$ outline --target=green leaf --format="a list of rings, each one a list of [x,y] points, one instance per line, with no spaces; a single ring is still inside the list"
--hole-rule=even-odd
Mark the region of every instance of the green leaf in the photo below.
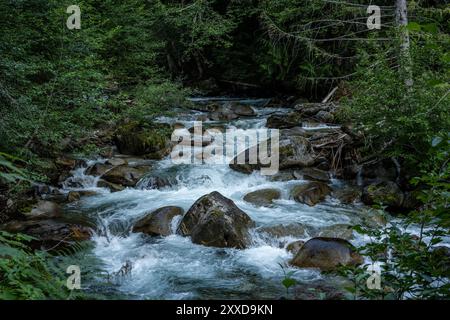
[[[415,22],[410,22],[409,24],[408,22],[407,29],[410,31],[420,31],[421,29],[421,25]]]

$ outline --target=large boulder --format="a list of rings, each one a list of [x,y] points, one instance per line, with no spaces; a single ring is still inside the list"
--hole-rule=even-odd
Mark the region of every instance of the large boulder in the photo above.
[[[295,201],[312,206],[313,206],[325,199],[325,197],[331,193],[331,188],[327,184],[320,182],[315,181],[304,184],[295,186],[291,191],[291,196]]]
[[[352,204],[357,201],[360,200],[362,192],[361,188],[357,186],[349,185],[347,185],[342,187],[334,189],[332,195],[333,197],[338,199],[342,204]]]
[[[395,182],[389,181],[382,181],[368,185],[364,188],[361,199],[367,205],[371,205],[378,204],[385,205],[390,210],[395,210],[401,208],[405,197],[403,193]]]
[[[121,185],[109,182],[105,180],[100,179],[97,183],[97,187],[102,188],[104,188],[108,189],[112,192],[119,192],[125,189],[125,187]]]
[[[111,183],[132,187],[136,185],[136,184],[145,174],[150,168],[146,166],[142,167],[131,167],[125,165],[121,166],[118,166],[106,172],[102,177],[102,179]]]
[[[193,242],[207,246],[220,247],[228,247],[241,249],[248,246],[250,239],[248,231],[254,224],[250,217],[243,211],[236,206],[233,201],[216,192],[213,192],[198,199],[183,217],[177,231],[180,234],[184,236],[190,236]]]
[[[295,266],[302,268],[318,268],[324,271],[333,270],[340,265],[348,266],[351,265],[357,265],[363,263],[363,258],[357,253],[352,245],[347,240],[336,238],[331,238],[320,237],[311,239],[304,244],[294,257],[290,263]]]
[[[130,155],[143,156],[144,154],[147,158],[154,159],[161,159],[168,154],[169,154],[171,145],[170,137],[173,130],[170,125],[161,123],[147,123],[143,124],[138,122],[129,122],[119,127],[115,134],[114,139],[120,153]]]
[[[270,189],[262,189],[251,192],[245,195],[243,199],[245,201],[253,204],[257,206],[271,206],[273,202],[273,200],[278,199],[281,197],[281,192],[277,189],[272,189],[268,188]]]
[[[133,228],[133,232],[141,232],[149,235],[156,236],[167,236],[172,233],[171,228],[171,223],[174,217],[177,216],[182,215],[184,211],[182,208],[174,206],[167,206],[158,209],[148,214],[143,218],[136,222]]]

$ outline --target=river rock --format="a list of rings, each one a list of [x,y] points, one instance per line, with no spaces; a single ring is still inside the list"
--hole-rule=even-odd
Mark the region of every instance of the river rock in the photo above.
[[[286,248],[287,251],[295,255],[296,254],[297,254],[303,245],[304,245],[305,241],[299,240],[292,242],[287,245]]]
[[[103,175],[102,174],[102,179],[112,183],[131,187],[135,186],[138,181],[143,177],[149,168],[150,167],[131,167],[123,165],[124,166],[118,166],[108,171]]]
[[[256,114],[254,110],[251,106],[242,104],[232,103],[229,108],[233,113],[239,116],[255,116]]]
[[[330,123],[334,122],[334,115],[330,112],[324,110],[320,110],[315,116],[315,120],[316,119],[319,121],[326,123]]]
[[[296,171],[294,171],[294,177],[298,179],[311,180],[325,182],[329,182],[330,180],[328,172],[315,168],[306,168]]]
[[[316,160],[316,156],[313,151],[309,142],[307,139],[301,136],[291,136],[280,140],[279,147],[280,169],[293,168],[300,168],[309,167],[313,165]]]
[[[81,199],[81,197],[88,196],[93,196],[98,194],[97,192],[89,190],[82,190],[78,191],[70,191],[67,195],[67,202],[75,202]]]
[[[295,266],[302,268],[318,268],[324,271],[334,270],[339,265],[345,265],[345,266],[362,264],[363,258],[357,253],[352,245],[344,239],[319,237],[311,239],[304,244],[290,263]]]
[[[85,173],[88,175],[95,176],[100,176],[104,174],[109,170],[113,168],[113,166],[108,164],[105,164],[97,163],[87,168]]]
[[[337,188],[333,190],[332,195],[333,197],[337,199],[343,204],[352,204],[357,201],[361,198],[362,191],[360,187],[348,185],[341,188]]]
[[[107,165],[118,166],[127,164],[127,161],[123,158],[110,158],[112,159],[108,159],[105,163]]]
[[[271,206],[273,202],[273,200],[278,199],[281,197],[281,192],[277,189],[260,189],[262,190],[257,190],[249,193],[244,196],[243,200],[247,202],[251,203],[257,206]]]
[[[110,190],[112,192],[119,192],[125,189],[125,187],[121,185],[112,183],[105,180],[101,180],[101,178],[97,183],[97,187],[102,188],[106,188]]]
[[[338,238],[347,240],[351,240],[353,237],[353,230],[351,225],[343,224],[337,224],[329,226],[323,227],[314,232],[314,237]]]
[[[365,163],[360,166],[360,176],[362,180],[363,185],[365,186],[373,182],[386,181],[396,181],[398,175],[397,168],[393,160],[389,159],[385,159],[378,161]]]
[[[268,117],[266,125],[267,128],[282,129],[287,129],[295,127],[300,125],[301,127],[301,118],[298,114],[294,113],[289,113],[291,114],[276,115],[272,115]]]
[[[362,195],[362,201],[367,205],[381,204],[387,206],[391,210],[395,210],[401,208],[404,199],[404,195],[397,184],[391,181],[382,181],[372,184],[371,184],[364,188]]]
[[[192,242],[206,246],[221,247],[228,247],[241,249],[248,246],[250,239],[248,229],[254,225],[250,217],[243,211],[236,206],[233,201],[216,192],[213,192],[204,196],[197,200],[183,217],[177,231],[180,234],[184,236],[191,236]]]
[[[313,206],[325,199],[325,197],[331,193],[331,189],[326,183],[319,182],[313,181],[315,182],[311,182],[304,184],[295,186],[291,191],[291,196],[295,201],[306,204],[310,206]]]
[[[148,214],[143,218],[136,222],[133,228],[133,232],[141,232],[149,235],[156,236],[167,236],[171,234],[171,223],[172,219],[176,216],[183,215],[184,211],[182,208],[174,206],[167,206],[158,209]]]
[[[291,223],[293,224],[283,225],[267,226],[259,227],[258,230],[260,232],[268,235],[273,238],[291,237],[298,238],[302,238],[309,237],[312,229],[302,224],[298,223]]]

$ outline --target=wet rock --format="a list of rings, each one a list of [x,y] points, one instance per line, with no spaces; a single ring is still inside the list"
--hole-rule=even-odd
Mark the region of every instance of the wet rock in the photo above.
[[[301,114],[305,116],[313,116],[317,114],[322,111],[327,112],[332,112],[334,108],[334,104],[324,103],[304,103],[297,105],[293,108],[296,110]]]
[[[232,103],[229,108],[233,113],[239,116],[255,116],[256,114],[254,110],[251,106],[242,104]]]
[[[350,243],[344,239],[319,237],[311,239],[305,243],[290,263],[295,266],[302,268],[318,268],[324,271],[334,270],[337,266],[342,265],[348,266],[361,264],[363,262],[363,258],[358,254]]]
[[[82,190],[78,191],[70,191],[67,195],[67,202],[74,202],[79,201],[82,197],[89,196],[93,196],[98,194],[97,192],[89,190]]]
[[[292,242],[287,245],[286,250],[291,253],[295,255],[297,254],[303,245],[304,245],[305,241],[299,240]]]
[[[97,163],[87,168],[85,173],[88,175],[95,176],[101,176],[107,172],[109,170],[113,168],[113,166],[108,164],[105,164]]]
[[[144,124],[136,122],[129,122],[119,127],[115,134],[114,139],[118,148],[120,153],[128,155],[145,156],[150,159],[161,159],[170,152],[171,143],[170,139],[173,129],[170,125],[162,123],[146,123]]]
[[[383,181],[372,184],[371,184],[364,188],[362,196],[362,201],[367,205],[381,204],[387,206],[389,210],[401,209],[404,198],[404,194],[400,189],[397,184],[391,181]]]
[[[353,237],[353,231],[352,226],[345,224],[335,224],[337,225],[333,225],[321,228],[315,232],[314,237],[338,238],[347,240],[351,240]]]
[[[311,229],[304,225],[299,223],[291,223],[293,224],[283,225],[267,226],[258,228],[259,232],[267,234],[274,238],[290,237],[299,238],[304,238],[309,236]]]
[[[306,204],[310,206],[313,206],[322,201],[331,193],[331,188],[326,184],[321,182],[317,182],[313,181],[315,182],[311,182],[304,184],[295,186],[291,191],[291,196],[295,201]]]
[[[3,226],[3,230],[12,233],[23,233],[31,236],[37,238],[31,242],[33,248],[51,249],[53,250],[72,245],[76,242],[82,241],[90,239],[92,232],[90,228],[81,225],[63,222],[51,219],[53,220],[42,220],[20,221],[12,221]]]
[[[103,188],[107,188],[108,189],[112,192],[119,192],[125,189],[125,187],[121,185],[112,183],[104,180],[99,180],[97,183],[97,187]]]
[[[298,179],[311,180],[325,182],[329,182],[330,180],[328,172],[315,168],[305,168],[294,172],[294,177]]]
[[[302,168],[311,166],[315,163],[316,157],[315,153],[313,151],[309,142],[306,138],[299,136],[292,136],[285,139],[280,140],[279,148],[280,164],[280,169],[292,168],[297,167]]]
[[[294,173],[294,171],[292,170],[282,170],[275,174],[276,175],[269,176],[269,179],[272,181],[286,181],[295,180]]]
[[[220,247],[228,247],[241,249],[247,247],[250,241],[248,230],[254,224],[248,215],[237,207],[234,202],[217,192],[213,192],[198,199],[183,217],[177,231],[180,234],[184,236],[190,236],[193,242],[207,246]]]
[[[291,114],[276,115],[272,115],[267,118],[266,128],[283,129],[287,129],[295,127],[300,125],[301,127],[301,118],[298,114],[294,113],[289,113]]]
[[[69,171],[75,168],[77,161],[74,159],[66,157],[60,157],[55,160],[55,162],[56,166],[62,170],[67,170]]]
[[[273,200],[278,199],[281,197],[281,192],[277,189],[262,189],[260,190],[254,191],[249,193],[244,196],[243,200],[247,202],[251,203],[257,206],[271,206],[273,202]]]
[[[346,204],[352,204],[357,201],[359,201],[361,197],[362,192],[361,187],[348,185],[341,188],[334,189],[332,193],[333,197],[338,199],[341,203]]]
[[[148,214],[143,218],[136,222],[133,228],[133,232],[141,232],[149,235],[156,236],[167,236],[172,233],[171,229],[171,225],[172,219],[176,216],[182,215],[185,212],[182,208],[174,206],[167,206],[158,209]]]
[[[30,212],[23,214],[28,218],[26,219],[31,219],[35,220],[40,219],[47,219],[56,218],[61,216],[61,208],[57,203],[49,201],[45,201],[41,200],[34,206]]]
[[[103,175],[102,174],[102,179],[112,183],[131,187],[135,186],[138,181],[143,177],[149,168],[150,167],[130,167],[125,165],[123,166],[118,166],[108,171]]]
[[[127,164],[127,161],[125,159],[121,158],[110,158],[112,159],[108,159],[105,163],[107,165],[115,166],[119,166]]]

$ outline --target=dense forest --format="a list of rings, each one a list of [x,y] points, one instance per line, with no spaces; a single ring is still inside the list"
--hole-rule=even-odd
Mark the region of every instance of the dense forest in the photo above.
[[[0,269],[0,299],[219,298],[380,299],[448,299],[450,295],[449,269],[450,263],[450,162],[450,7],[445,0],[310,0],[79,0],[81,28],[69,28],[72,2],[63,0],[0,0]],[[226,169],[180,169],[191,179],[209,175],[209,182],[189,180],[189,188],[198,188],[184,202],[183,174],[161,165],[168,155],[171,132],[179,126],[185,114],[219,127],[248,125],[259,119],[268,128],[279,129],[286,144],[280,152],[280,173],[274,179],[255,177],[254,167],[231,165],[223,179],[237,179],[229,185],[214,185],[216,175]],[[232,248],[217,259],[236,263],[225,276],[219,272],[151,278],[161,285],[161,292],[135,286],[127,291],[127,276],[140,278],[139,270],[154,267],[150,262],[134,262],[113,250],[125,250],[132,229],[151,235],[138,240],[157,249],[180,245],[186,253],[198,254],[198,247]],[[208,232],[193,233],[188,215],[195,209],[214,210],[227,206],[226,215],[239,216],[239,226],[226,226],[237,239],[213,240]],[[340,219],[332,216],[320,226],[311,226],[305,237],[262,218],[270,210],[289,219],[291,212],[308,212],[314,208],[322,212],[357,212]],[[158,213],[164,220],[185,213],[176,233],[191,237],[193,244],[170,238],[167,224],[156,232],[142,214],[177,201],[181,203]],[[296,272],[316,265],[303,257],[316,246],[330,248],[333,262],[318,262],[324,278],[317,282],[306,282]],[[232,259],[271,260],[269,252],[257,256],[254,250],[268,247],[279,256],[273,276],[245,267]],[[70,291],[66,286],[66,265],[81,264],[84,290]],[[382,289],[367,288],[367,262],[382,261]],[[242,198],[240,191],[224,194],[238,205],[221,195],[241,183],[244,192],[267,183],[269,192]],[[370,4],[380,9],[380,26],[369,28],[373,12],[367,10]],[[75,179],[80,170],[97,184],[90,189]],[[258,230],[250,245],[240,235],[245,226]],[[231,285],[233,276],[243,278],[250,291],[240,291]],[[327,232],[323,228],[345,224],[356,236],[343,237],[350,230]],[[207,222],[213,233],[220,234],[224,223]],[[204,279],[223,277],[225,284],[212,285]],[[167,254],[165,264],[185,264]],[[308,189],[291,184],[297,180],[307,181]],[[140,212],[117,218],[115,214],[128,213],[131,207]],[[139,198],[156,206],[140,207]],[[317,133],[303,124],[319,125]],[[274,245],[263,234],[280,240]],[[246,207],[252,197],[259,205]],[[203,256],[222,254],[201,251]],[[159,119],[178,119],[168,124]],[[350,187],[340,188],[337,179]],[[234,251],[254,253],[252,257]],[[102,259],[109,255],[118,261]],[[258,202],[270,201],[268,207]]]

